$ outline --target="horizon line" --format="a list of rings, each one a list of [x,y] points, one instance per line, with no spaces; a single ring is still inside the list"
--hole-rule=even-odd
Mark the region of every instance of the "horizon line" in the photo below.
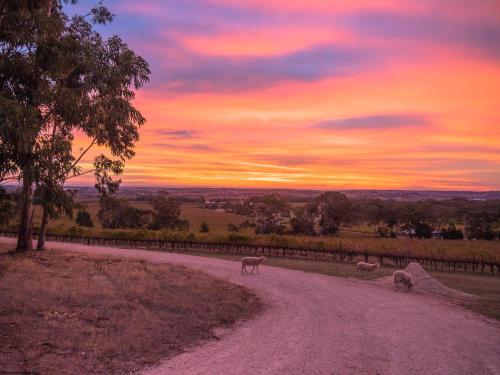
[[[119,190],[123,189],[144,188],[169,189],[206,189],[249,190],[278,190],[301,191],[370,191],[389,192],[393,191],[404,192],[436,192],[459,193],[500,193],[500,189],[496,190],[454,190],[425,188],[395,188],[393,189],[381,188],[314,188],[270,187],[241,187],[219,186],[210,186],[182,185],[178,186],[172,185],[125,185],[121,186]],[[90,184],[80,184],[76,185],[66,185],[67,188],[94,188],[94,186]],[[0,184],[0,187],[15,187],[20,186],[17,184]]]

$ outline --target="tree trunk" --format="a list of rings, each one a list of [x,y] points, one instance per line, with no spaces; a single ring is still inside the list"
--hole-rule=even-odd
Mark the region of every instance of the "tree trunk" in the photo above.
[[[23,169],[23,186],[21,194],[21,207],[20,224],[18,234],[18,239],[16,251],[21,252],[33,250],[32,235],[32,209],[33,187],[33,166],[28,166]]]
[[[41,225],[38,237],[37,246],[37,251],[40,251],[45,250],[44,245],[45,245],[45,241],[47,229],[49,219],[48,214],[47,208],[43,208],[43,213]]]

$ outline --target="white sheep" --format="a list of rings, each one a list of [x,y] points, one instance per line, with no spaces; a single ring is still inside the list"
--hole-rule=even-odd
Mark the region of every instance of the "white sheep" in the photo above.
[[[380,267],[380,265],[379,263],[371,264],[373,263],[362,262],[358,262],[356,267],[356,271],[373,271],[378,268]]]
[[[251,271],[251,275],[253,272],[255,268],[259,274],[259,270],[258,266],[265,261],[266,258],[263,256],[260,257],[245,257],[241,259],[241,263],[242,267],[241,269],[241,273],[248,273],[246,266],[253,266]]]
[[[393,275],[394,285],[395,289],[399,289],[398,285],[403,284],[403,290],[408,290],[412,289],[413,285],[411,276],[410,274],[406,272],[401,270],[396,270]]]

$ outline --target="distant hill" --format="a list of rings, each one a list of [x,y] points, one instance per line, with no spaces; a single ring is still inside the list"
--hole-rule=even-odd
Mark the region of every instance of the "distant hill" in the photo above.
[[[119,194],[130,199],[140,199],[160,191],[164,191],[183,198],[187,200],[197,200],[201,197],[209,200],[240,199],[269,194],[277,194],[287,198],[288,200],[297,202],[311,199],[328,190],[288,189],[270,189],[248,188],[214,188],[192,187],[144,187],[121,187]],[[391,199],[405,201],[418,201],[428,199],[432,199],[441,200],[455,198],[464,198],[472,200],[487,200],[500,199],[500,191],[446,191],[424,190],[342,190],[330,189],[341,192],[352,198]],[[79,198],[95,198],[98,196],[96,190],[91,186],[68,186],[68,189],[77,189]],[[17,187],[9,184],[3,187],[8,191],[14,191]]]
[[[301,201],[308,200],[317,196],[327,190],[285,189],[249,189],[227,188],[180,188],[136,187],[123,187],[119,190],[121,195],[131,198],[137,198],[161,191],[165,191],[173,194],[177,196],[194,199],[201,197],[212,200],[215,199],[245,199],[249,197],[270,194],[277,194],[287,198],[289,201]],[[416,201],[428,199],[434,199],[441,200],[455,198],[464,198],[474,200],[483,200],[500,199],[500,191],[487,191],[483,192],[467,191],[399,190],[370,190],[337,190],[352,198],[391,199],[405,201]],[[74,187],[78,189],[79,195],[93,196],[97,196],[94,187]]]

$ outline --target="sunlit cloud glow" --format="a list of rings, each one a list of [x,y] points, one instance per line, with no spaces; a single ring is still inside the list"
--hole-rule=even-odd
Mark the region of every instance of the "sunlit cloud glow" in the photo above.
[[[287,1],[171,0],[127,1],[107,0],[106,4],[116,16],[114,23],[102,31],[105,35],[118,34],[136,51],[149,61],[152,69],[151,83],[137,93],[135,104],[147,120],[136,148],[136,156],[127,163],[123,182],[129,185],[212,186],[301,188],[462,189],[500,189],[500,114],[498,110],[500,94],[500,2],[493,0],[351,1],[313,0],[305,2]],[[88,141],[79,136],[75,148],[84,147]],[[85,0],[77,6],[84,10],[95,2]],[[85,176],[80,183],[91,183],[91,176]]]

